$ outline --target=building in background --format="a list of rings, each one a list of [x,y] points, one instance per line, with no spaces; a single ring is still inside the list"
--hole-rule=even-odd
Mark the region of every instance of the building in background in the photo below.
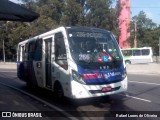
[[[119,12],[119,19],[118,17],[119,21],[119,28],[120,32],[119,37],[119,44],[120,48],[129,48],[130,46],[129,40],[130,34],[130,0],[119,0],[119,7],[120,5]]]

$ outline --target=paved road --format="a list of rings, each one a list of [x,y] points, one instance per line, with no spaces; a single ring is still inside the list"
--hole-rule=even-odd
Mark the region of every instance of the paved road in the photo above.
[[[21,116],[27,120],[31,120],[31,118],[34,118],[38,120],[50,120],[54,119],[67,120],[71,120],[56,110],[51,108],[45,104],[40,101],[36,100],[30,96],[16,90],[15,88],[22,90],[29,91],[29,89],[27,88],[25,83],[17,79],[16,75],[16,71],[12,69],[0,69],[0,119],[7,120],[8,120],[22,119]],[[9,115],[13,116],[11,118],[6,116],[6,111]],[[34,116],[33,112],[37,114]],[[47,115],[50,114],[49,116]],[[25,117],[26,115],[26,119]]]
[[[129,83],[129,87],[128,91],[127,91],[129,95],[136,96],[140,98],[143,98],[145,103],[145,100],[149,102],[149,104],[145,106],[141,106],[141,109],[144,110],[155,111],[159,111],[159,108],[155,107],[158,105],[159,107],[160,103],[160,100],[159,102],[160,96],[160,75],[128,75]],[[135,106],[137,105],[136,103]],[[149,106],[150,103],[150,108]]]
[[[80,119],[85,120],[89,120],[87,119],[93,120],[116,119],[115,117],[111,118],[109,117],[108,119],[108,112],[113,112],[113,111],[119,114],[118,110],[119,111],[130,111],[130,114],[139,114],[135,112],[140,112],[140,111],[144,114],[153,114],[158,115],[160,110],[160,101],[159,103],[160,96],[160,92],[159,94],[160,88],[160,76],[155,74],[145,75],[128,74],[129,84],[129,88],[127,92],[110,96],[109,98],[107,97],[93,98],[95,99],[74,100],[66,99],[65,101],[61,102],[57,102],[52,95],[52,92],[51,92],[41,89],[35,88],[37,89],[28,89],[25,84],[24,82],[20,81],[16,78],[16,71],[12,69],[0,69],[0,82],[14,87],[29,93],[55,106],[76,117],[83,117]],[[16,109],[22,110],[37,111],[35,110],[44,111],[44,110],[48,111],[50,110],[56,113],[57,115],[56,110],[50,108],[46,105],[16,91],[0,84],[0,89],[2,89],[0,93],[1,94],[0,96],[4,96],[5,97],[0,97],[0,111],[3,110],[18,110]],[[153,117],[148,117],[146,118],[150,120]],[[134,120],[138,120],[140,118],[133,118]],[[151,112],[143,112],[145,111],[153,111]],[[68,119],[66,118],[61,118],[64,119]],[[20,104],[19,106],[16,104]],[[123,119],[127,119],[129,118],[125,118]],[[5,103],[7,104],[2,104]]]

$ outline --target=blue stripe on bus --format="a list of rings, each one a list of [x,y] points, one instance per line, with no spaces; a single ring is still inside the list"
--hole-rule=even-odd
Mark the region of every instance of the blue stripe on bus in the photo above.
[[[124,70],[124,66],[122,65],[121,67],[115,70],[102,70],[104,71],[96,70],[91,70],[83,69],[82,67],[78,66],[78,73],[82,75],[83,78],[85,83],[88,84],[97,84],[106,83],[110,83],[116,81],[114,82],[119,81],[123,80],[122,79],[122,74]]]

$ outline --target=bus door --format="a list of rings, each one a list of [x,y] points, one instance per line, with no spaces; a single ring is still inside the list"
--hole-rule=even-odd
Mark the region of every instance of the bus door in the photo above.
[[[51,66],[51,59],[52,55],[51,57],[52,53],[52,37],[50,38],[48,38],[44,40],[45,42],[45,83],[47,88],[51,89],[52,87],[52,81]]]

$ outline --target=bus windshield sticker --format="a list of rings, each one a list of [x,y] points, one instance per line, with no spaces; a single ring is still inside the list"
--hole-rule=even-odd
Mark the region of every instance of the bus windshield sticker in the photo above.
[[[89,61],[91,59],[89,54],[79,54],[79,60],[85,61]]]

